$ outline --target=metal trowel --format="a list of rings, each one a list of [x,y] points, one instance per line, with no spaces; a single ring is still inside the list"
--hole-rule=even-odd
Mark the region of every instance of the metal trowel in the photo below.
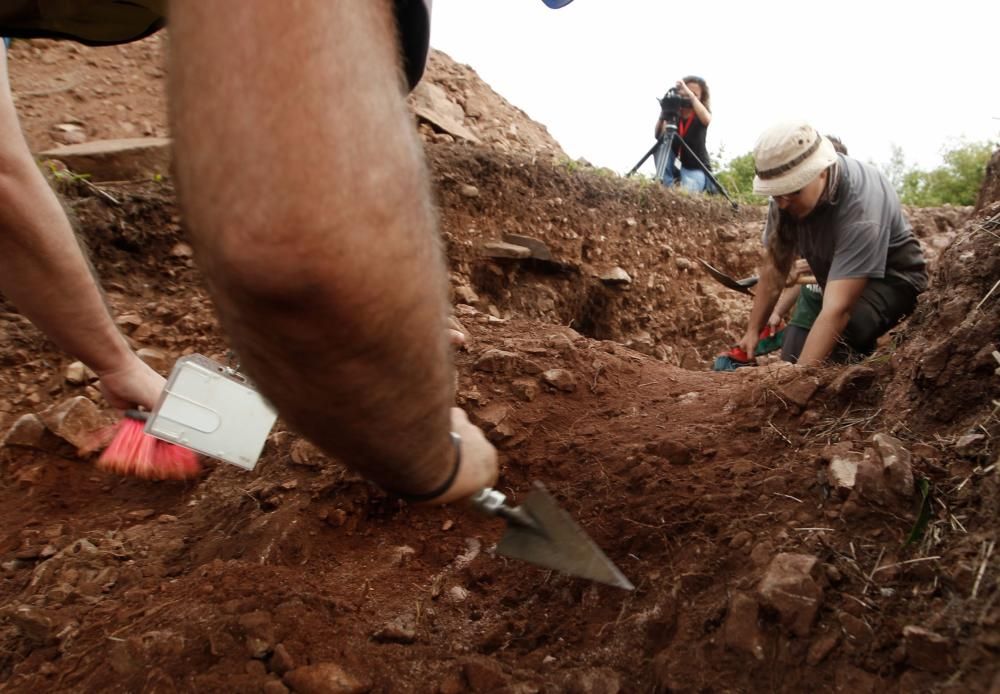
[[[536,481],[535,489],[526,496],[521,505],[514,507],[507,504],[505,495],[491,488],[485,488],[471,498],[472,504],[481,512],[502,518],[507,522],[507,528],[497,547],[497,553],[567,574],[630,590],[635,588],[618,568],[560,506],[541,484]]]
[[[700,263],[713,278],[725,287],[753,296],[750,288],[754,286],[758,283],[758,277],[750,277],[738,280],[720,271],[702,259],[698,259]]]
[[[748,295],[753,296],[751,289],[759,283],[759,277],[753,276],[741,279],[736,279],[722,272],[703,260],[699,259],[700,263],[713,278],[725,287],[735,290]],[[817,284],[816,278],[811,275],[802,275],[795,278],[794,285],[800,285]]]

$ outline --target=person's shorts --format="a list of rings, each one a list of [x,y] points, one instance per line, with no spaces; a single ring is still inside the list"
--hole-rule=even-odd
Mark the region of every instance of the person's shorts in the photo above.
[[[0,0],[0,36],[18,38],[45,38],[73,40],[91,46],[110,45],[132,42],[147,37],[165,26],[167,0],[71,0]],[[431,0],[395,0],[397,20],[405,70],[411,89],[419,82],[424,70],[429,49]]]

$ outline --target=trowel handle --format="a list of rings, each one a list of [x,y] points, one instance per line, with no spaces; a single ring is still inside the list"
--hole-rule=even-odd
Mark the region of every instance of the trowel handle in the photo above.
[[[482,489],[470,497],[470,501],[475,508],[485,514],[499,517],[517,526],[528,528],[537,529],[537,525],[530,515],[520,507],[512,507],[506,504],[506,495],[492,488],[487,487]]]

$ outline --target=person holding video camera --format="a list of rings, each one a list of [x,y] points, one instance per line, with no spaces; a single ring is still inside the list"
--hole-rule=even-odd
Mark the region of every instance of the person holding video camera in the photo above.
[[[677,180],[682,188],[690,192],[703,192],[709,190],[710,182],[705,170],[709,167],[709,159],[706,147],[706,135],[711,119],[709,87],[703,78],[695,76],[687,76],[677,82],[661,102],[661,112],[655,127],[654,136],[660,140],[669,125],[676,126],[676,135],[683,139],[683,144],[675,137],[668,153],[666,165],[661,181],[664,185],[672,186]],[[659,170],[661,151],[657,149],[656,162]],[[678,158],[680,162],[679,173],[676,169]]]

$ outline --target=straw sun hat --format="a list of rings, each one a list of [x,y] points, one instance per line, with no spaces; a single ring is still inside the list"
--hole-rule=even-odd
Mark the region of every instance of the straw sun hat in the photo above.
[[[772,196],[786,195],[802,189],[824,170],[836,161],[837,155],[832,143],[804,121],[789,121],[772,126],[759,137],[754,149],[756,175],[753,182],[753,189],[756,194]]]

